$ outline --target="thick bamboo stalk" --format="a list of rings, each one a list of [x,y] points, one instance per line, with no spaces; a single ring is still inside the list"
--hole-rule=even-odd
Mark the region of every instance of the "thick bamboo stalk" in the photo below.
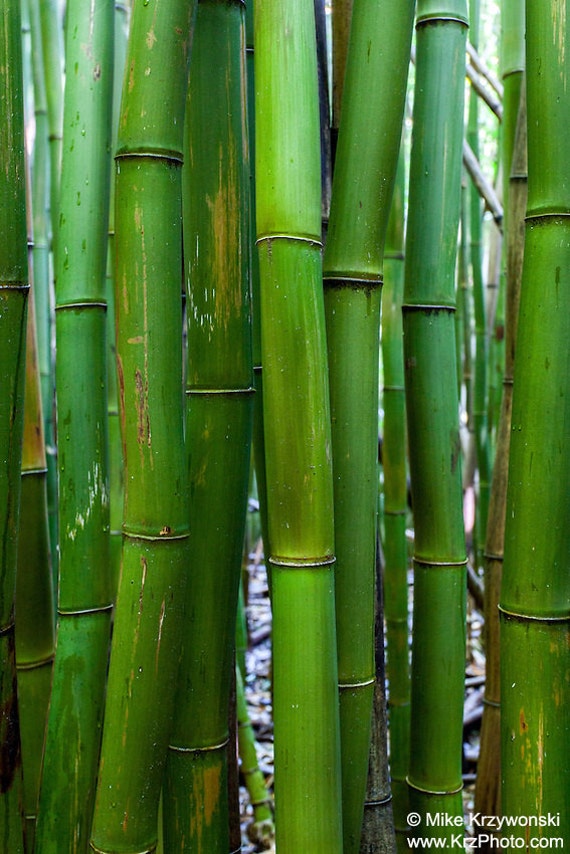
[[[289,0],[279,5],[261,0],[254,7],[255,37],[257,235],[260,261],[262,356],[264,375],[264,407],[273,623],[276,837],[281,854],[309,851],[337,854],[342,850],[340,763],[334,588],[333,488],[330,449],[330,413],[322,285],[320,145],[314,13],[312,4]]]
[[[335,513],[336,599],[342,763],[344,854],[359,851],[366,785],[375,676],[374,655],[374,581],[378,488],[378,382],[380,315],[383,254],[400,144],[413,22],[413,4],[403,0],[397,11],[385,4],[356,0],[353,9],[342,106],[342,119],[336,155],[330,216],[323,264],[331,402]]]
[[[568,729],[569,690],[568,647],[569,606],[568,559],[570,544],[566,507],[570,462],[568,439],[569,402],[567,343],[570,336],[567,281],[570,258],[570,177],[565,140],[570,121],[570,101],[567,65],[560,60],[570,41],[569,10],[564,2],[562,6],[545,3],[526,5],[526,68],[528,167],[528,191],[520,307],[518,321],[507,498],[503,573],[500,602],[501,622],[501,696],[502,808],[504,816],[560,814],[559,826],[552,828],[513,826],[513,837],[532,847],[554,837],[570,837]]]
[[[384,531],[384,613],[386,624],[386,674],[389,686],[390,762],[394,820],[399,851],[406,845],[408,802],[407,778],[409,760],[410,692],[410,676],[408,598],[408,552],[406,525],[408,509],[407,494],[407,456],[402,311],[404,283],[404,213],[405,173],[404,152],[401,148],[384,255],[384,275],[381,340],[384,384],[382,393],[384,416],[382,455],[384,493],[383,515]]]
[[[245,27],[243,3],[200,0],[196,18],[186,116],[183,192],[185,272],[187,292],[188,346],[186,429],[190,491],[190,575],[188,582],[184,647],[174,725],[170,743],[164,799],[164,829],[166,850],[207,852],[229,850],[228,762],[236,762],[228,731],[230,690],[233,682],[236,619],[249,483],[253,395],[249,277],[249,171],[246,102]]]
[[[112,595],[109,582],[109,536],[107,407],[106,388],[105,272],[110,172],[109,152],[112,80],[113,4],[108,0],[96,3],[87,16],[81,0],[68,4],[66,52],[67,75],[64,101],[64,139],[56,265],[56,405],[58,425],[58,498],[59,570],[57,647],[38,815],[36,852],[87,851],[99,753],[110,627]]]
[[[25,175],[24,158],[24,117],[20,4],[11,0],[4,0],[1,5],[3,36],[0,42],[0,151],[3,167],[0,171],[0,449],[0,515],[1,539],[0,576],[0,744],[3,748],[0,752],[0,847],[3,854],[20,854],[23,850],[23,827],[21,809],[22,787],[20,741],[15,662],[15,596],[21,479],[27,305],[29,288],[28,273]]]
[[[184,1],[138,3],[133,10],[124,80],[116,164],[115,242],[116,246],[115,306],[117,322],[117,355],[125,472],[122,563],[116,609],[91,847],[96,852],[152,852],[157,844],[158,806],[174,709],[188,553],[188,500],[183,432],[181,274],[181,176],[183,131],[193,4]]]
[[[460,204],[463,125],[465,45],[468,13],[464,3],[418,3],[416,82],[410,175],[409,213],[406,238],[406,271],[404,301],[404,345],[407,416],[415,532],[414,555],[415,576],[412,657],[410,770],[408,777],[411,807],[423,818],[418,832],[425,836],[425,816],[439,811],[452,819],[463,816],[461,769],[465,643],[466,560],[462,513],[461,450],[459,441],[457,384],[450,379],[455,376],[454,283]],[[453,827],[433,827],[433,836],[450,842]]]

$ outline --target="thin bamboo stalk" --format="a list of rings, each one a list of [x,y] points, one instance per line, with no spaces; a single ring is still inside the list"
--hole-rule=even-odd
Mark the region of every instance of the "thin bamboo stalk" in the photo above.
[[[56,405],[58,425],[58,498],[59,570],[57,647],[38,814],[36,848],[37,853],[87,851],[92,814],[100,741],[112,604],[109,574],[108,452],[106,379],[105,278],[110,169],[109,154],[112,82],[113,4],[108,0],[95,3],[86,16],[84,4],[79,0],[67,4],[66,79],[64,102],[64,147],[56,260]]]
[[[342,850],[342,836],[334,581],[333,483],[330,450],[330,416],[322,284],[320,146],[315,30],[313,4],[289,0],[279,5],[261,0],[254,7],[255,41],[257,231],[261,282],[261,318],[266,460],[273,615],[276,840],[281,854],[309,851],[337,854]]]
[[[51,565],[47,505],[47,472],[36,339],[34,300],[29,303],[26,356],[26,380],[24,406],[24,425],[22,459],[22,492],[16,592],[16,608],[18,616],[16,631],[16,658],[24,788],[25,848],[28,854],[33,851],[45,733],[46,728],[55,650],[55,624],[53,582]]]
[[[376,677],[374,689],[371,745],[366,797],[359,850],[359,854],[375,854],[380,850],[386,854],[394,854],[398,849],[394,823],[393,808],[388,760],[388,724],[386,710],[384,635],[384,618],[382,582],[382,563],[380,543],[378,538],[376,565],[375,590],[375,659]]]
[[[460,207],[463,125],[465,45],[468,13],[464,3],[435,4],[420,1],[417,12],[417,53],[410,178],[409,211],[406,239],[406,272],[403,310],[406,399],[415,536],[414,549],[414,614],[412,651],[410,785],[410,806],[423,818],[418,832],[425,836],[426,813],[440,812],[452,819],[463,816],[461,769],[465,643],[466,562],[463,523],[457,384],[449,381],[456,369],[454,317],[455,301],[455,266]],[[453,827],[433,827],[433,837],[451,842]]]
[[[118,584],[122,546],[122,533],[124,478],[120,420],[119,394],[116,361],[114,276],[115,268],[115,182],[111,180],[109,210],[109,228],[106,279],[108,359],[107,363],[109,456],[110,549],[110,557],[112,565],[113,598],[115,597]],[[114,66],[111,148],[113,156],[116,149],[123,77],[125,65],[130,17],[129,6],[115,1],[114,24]]]
[[[95,852],[153,852],[157,843],[158,806],[174,710],[188,554],[188,491],[185,473],[183,426],[181,272],[181,175],[183,131],[193,4],[184,0],[165,2],[136,3],[132,15],[123,90],[116,164],[115,242],[116,246],[115,304],[117,328],[117,356],[125,473],[122,562],[112,643],[95,809],[90,846]]]
[[[241,763],[241,772],[244,778],[253,812],[253,821],[247,829],[248,836],[254,843],[262,846],[263,850],[270,848],[275,834],[271,801],[263,773],[258,766],[257,751],[257,746],[247,707],[243,677],[240,670],[236,666],[237,721],[238,725],[238,744]]]
[[[0,583],[0,746],[0,844],[3,854],[20,854],[23,850],[23,827],[21,809],[22,787],[20,741],[15,662],[15,628],[14,615],[21,478],[27,304],[29,287],[28,274],[25,174],[24,157],[24,118],[20,3],[2,0],[3,37],[0,41],[0,154],[3,165],[0,175],[0,446],[0,516],[1,532]]]
[[[55,420],[55,364],[52,349],[55,322],[54,317],[55,298],[53,284],[58,226],[62,149],[64,101],[64,79],[63,75],[64,55],[63,17],[60,0],[31,0],[31,4],[37,8],[32,12],[32,22],[39,13],[43,61],[42,74],[45,82],[47,111],[49,168],[48,237],[51,243],[52,265],[51,273],[47,283],[46,300],[43,313],[38,312],[38,334],[44,379],[42,392],[48,475],[48,502],[52,564],[54,575],[54,591],[57,592],[58,567],[58,472],[56,427]],[[34,193],[34,199],[39,202],[39,197]]]
[[[500,65],[504,89],[503,104],[503,118],[501,128],[501,161],[503,190],[502,194],[505,206],[507,206],[511,163],[520,98],[520,94],[525,61],[525,21],[524,0],[502,0],[501,9],[501,25]],[[497,302],[493,320],[493,330],[490,342],[489,365],[489,406],[488,425],[490,431],[495,432],[500,412],[502,383],[504,371],[505,351],[504,347],[506,299],[506,259],[503,254],[502,267]],[[504,229],[508,229],[508,223],[504,223]],[[505,242],[502,250],[506,249]]]
[[[378,488],[378,419],[380,310],[383,254],[401,137],[413,22],[413,4],[405,0],[397,8],[354,0],[342,106],[343,117],[337,147],[329,225],[323,263],[331,403],[335,514],[336,578],[336,600],[342,763],[344,854],[359,851],[367,776],[375,675],[374,654],[374,576],[376,545]]]
[[[486,320],[485,297],[482,263],[482,223],[483,213],[478,189],[470,182],[469,191],[469,214],[470,264],[472,275],[475,345],[473,400],[473,426],[478,476],[478,485],[475,524],[475,562],[477,567],[482,565],[485,535],[487,525],[491,472],[491,453],[487,421],[488,409],[487,395],[488,339]],[[470,94],[468,109],[467,139],[475,157],[479,157],[479,121],[478,98],[473,89]],[[470,40],[476,49],[479,43],[479,31],[480,1],[470,3]]]
[[[249,174],[246,99],[245,38],[244,6],[240,1],[200,0],[197,10],[186,115],[183,196],[185,270],[187,293],[188,349],[186,428],[190,490],[190,567],[186,604],[186,627],[175,720],[169,748],[163,807],[166,850],[201,852],[229,851],[228,761],[235,761],[235,748],[230,755],[228,723],[230,692],[233,681],[236,620],[250,470],[253,393],[249,275]]]
[[[406,525],[408,509],[407,494],[407,453],[402,316],[404,281],[404,219],[405,173],[404,152],[401,147],[393,201],[387,232],[384,260],[384,275],[381,340],[384,384],[383,391],[384,426],[382,452],[384,495],[383,513],[384,531],[384,612],[386,624],[386,674],[389,686],[390,760],[394,821],[399,851],[406,845],[408,798],[406,778],[409,764],[410,682],[408,595],[408,552]]]
[[[498,606],[503,562],[508,465],[511,425],[514,362],[524,243],[524,220],[527,198],[526,111],[525,86],[521,90],[521,105],[511,169],[511,182],[508,199],[509,204],[507,242],[507,281],[505,363],[502,404],[491,488],[488,522],[485,545],[485,558],[484,639],[486,655],[486,679],[475,797],[475,811],[485,815],[500,815],[500,635]]]
[[[565,140],[570,121],[568,69],[560,55],[570,42],[568,6],[544,3],[526,5],[526,58],[528,189],[524,252],[514,380],[503,569],[500,602],[501,632],[501,697],[502,809],[505,816],[560,814],[555,832],[539,827],[513,826],[513,839],[531,848],[555,837],[567,839],[570,835],[568,738],[570,680],[568,666],[569,589],[567,564],[570,547],[566,502],[570,460],[568,444],[568,365],[567,344],[570,333],[567,283],[569,266],[570,178]]]

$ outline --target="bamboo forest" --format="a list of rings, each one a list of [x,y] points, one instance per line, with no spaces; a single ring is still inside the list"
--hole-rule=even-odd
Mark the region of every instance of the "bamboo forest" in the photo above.
[[[468,852],[570,848],[570,300],[570,28],[568,0],[444,0],[0,0],[0,686],[0,854],[397,854],[434,848]]]

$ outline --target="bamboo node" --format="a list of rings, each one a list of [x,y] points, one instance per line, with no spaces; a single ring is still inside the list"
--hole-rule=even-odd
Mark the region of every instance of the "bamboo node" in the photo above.
[[[437,790],[431,789],[427,789],[419,785],[412,782],[408,776],[405,777],[408,786],[416,791],[424,794],[439,795],[455,795],[463,790],[463,782],[458,787],[450,789],[443,789]]]
[[[373,798],[365,800],[364,805],[366,807],[378,807],[385,806],[392,802],[393,798],[392,794],[385,795],[387,796],[377,798]]]
[[[415,556],[413,558],[413,563],[423,566],[431,566],[441,568],[448,568],[453,569],[462,567],[468,565],[468,560],[467,558],[457,561],[441,561],[431,560]]]
[[[168,749],[178,753],[183,753],[190,754],[188,753],[198,754],[219,751],[226,748],[229,743],[229,737],[222,742],[212,745],[207,745],[198,747],[194,746],[190,747],[170,744]]]
[[[267,560],[272,566],[284,568],[291,568],[308,569],[313,568],[317,569],[323,567],[335,565],[336,558],[333,554],[320,558],[283,558],[271,556]]]
[[[323,246],[322,242],[319,238],[312,236],[307,236],[298,234],[274,233],[269,234],[263,234],[257,237],[255,244],[259,245],[264,242],[270,242],[274,240],[288,240],[296,242],[302,242],[316,246],[320,248]]]
[[[339,690],[349,690],[368,687],[375,684],[375,676],[366,680],[348,683],[349,682],[339,682],[338,684]]]
[[[95,845],[93,841],[90,841],[89,846],[91,851],[95,852],[95,854],[112,854],[112,852],[100,848]],[[151,848],[146,848],[142,851],[138,852],[133,852],[133,854],[155,854],[157,847],[157,841]]]
[[[333,288],[361,289],[369,291],[383,286],[383,276],[379,275],[372,278],[367,278],[355,276],[349,274],[341,276],[329,276],[325,274],[323,277],[323,283],[325,287]]]
[[[553,615],[548,615],[526,614],[513,611],[499,604],[497,607],[501,615],[510,620],[526,623],[559,623],[570,622],[570,614],[568,613]]]

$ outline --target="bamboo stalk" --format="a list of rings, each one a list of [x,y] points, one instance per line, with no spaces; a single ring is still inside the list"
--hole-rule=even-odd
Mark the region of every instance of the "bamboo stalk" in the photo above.
[[[0,445],[0,521],[1,525],[0,594],[0,787],[0,842],[3,854],[21,854],[23,846],[21,755],[15,661],[15,628],[14,615],[20,501],[27,304],[29,287],[28,273],[25,174],[24,155],[24,119],[20,4],[11,0],[2,0],[3,37],[0,41],[0,150],[3,166],[0,175]]]
[[[40,784],[41,766],[51,687],[55,644],[55,619],[47,508],[47,475],[37,351],[34,304],[33,300],[29,303],[26,356],[26,380],[24,404],[24,425],[22,459],[22,492],[16,590],[16,607],[18,618],[16,629],[16,659],[24,783],[25,846],[27,852],[33,852]]]
[[[382,4],[355,1],[353,10],[342,105],[343,117],[338,139],[329,224],[323,262],[331,402],[336,556],[336,601],[341,732],[344,842],[345,854],[359,851],[367,775],[375,676],[374,655],[374,577],[376,542],[378,475],[378,381],[380,316],[383,254],[401,137],[413,20],[413,4],[403,0],[397,11]]]
[[[378,538],[376,565],[375,590],[375,659],[376,677],[374,689],[371,745],[367,786],[359,854],[375,854],[380,850],[389,854],[394,854],[398,849],[394,823],[393,808],[388,759],[388,724],[386,710],[384,631],[381,546]]]
[[[261,0],[254,7],[255,39],[257,232],[260,269],[264,416],[273,615],[276,841],[281,854],[308,851],[338,854],[342,849],[339,730],[333,569],[334,565],[333,490],[330,451],[330,415],[322,286],[320,157],[314,5],[290,0],[278,5]]]
[[[524,220],[527,196],[526,117],[524,85],[521,89],[521,105],[511,169],[507,242],[507,297],[505,359],[501,413],[491,488],[488,522],[485,545],[485,588],[484,610],[485,622],[486,680],[475,797],[475,809],[485,815],[500,815],[500,635],[498,606],[503,562],[509,446],[510,442],[514,362],[524,243]]]
[[[500,64],[504,90],[503,103],[503,118],[501,128],[501,162],[504,204],[507,205],[508,189],[523,73],[525,65],[525,21],[524,0],[502,0],[501,9],[501,27]],[[489,357],[489,407],[488,424],[490,429],[495,432],[500,412],[500,406],[505,357],[504,343],[505,333],[506,285],[506,258],[503,254],[499,291],[494,315]],[[504,229],[508,229],[508,223],[503,223]],[[507,248],[503,242],[503,252]]]
[[[188,554],[188,490],[185,476],[182,385],[181,240],[181,179],[182,143],[193,3],[172,1],[137,4],[133,9],[124,80],[116,164],[115,242],[116,246],[115,304],[117,328],[117,355],[125,472],[122,561],[111,654],[91,847],[96,852],[150,852],[156,849],[159,798],[174,710]]]
[[[426,814],[440,812],[451,818],[463,816],[461,769],[465,643],[466,562],[462,512],[462,494],[457,385],[449,379],[455,376],[454,283],[460,204],[463,122],[465,44],[468,12],[464,3],[434,4],[420,2],[417,11],[417,55],[410,179],[409,213],[406,240],[406,272],[403,310],[406,401],[415,532],[414,555],[414,615],[412,649],[410,785],[410,805],[422,818],[420,833],[425,836]],[[454,829],[434,826],[433,837],[449,841]]]
[[[474,532],[475,536],[475,567],[481,566],[483,562],[484,541],[487,525],[491,470],[491,453],[487,420],[488,410],[487,394],[488,342],[482,262],[482,225],[483,214],[478,189],[471,183],[469,189],[469,215],[470,263],[472,278],[474,317],[475,349],[473,398],[473,426],[477,469],[479,474]],[[474,156],[479,157],[479,123],[478,100],[473,90],[470,94],[468,109],[467,137]],[[479,0],[470,4],[470,41],[477,49],[479,41],[479,27],[480,5]]]
[[[514,380],[503,570],[500,601],[501,635],[501,696],[502,808],[504,815],[561,814],[554,834],[539,827],[513,827],[513,838],[531,847],[555,836],[565,839],[570,836],[570,814],[568,810],[568,693],[570,684],[567,655],[569,607],[567,560],[570,546],[565,506],[569,469],[568,438],[568,371],[567,360],[568,322],[567,287],[569,256],[570,178],[564,138],[570,119],[567,66],[560,61],[560,50],[570,42],[567,4],[561,6],[562,18],[550,13],[550,3],[526,5],[526,59],[528,186],[524,252]]]
[[[112,80],[113,4],[107,0],[95,4],[86,16],[83,2],[70,2],[67,9],[66,78],[64,113],[64,140],[56,262],[56,405],[58,424],[58,500],[59,568],[57,648],[47,732],[35,850],[39,853],[87,850],[94,798],[106,677],[112,601],[109,578],[108,446],[106,382],[105,277],[110,167],[109,156]]]
[[[262,846],[263,850],[270,848],[275,834],[271,801],[264,776],[258,765],[256,741],[248,711],[242,674],[236,665],[237,720],[238,724],[238,744],[241,763],[241,772],[245,779],[246,786],[253,811],[253,821],[247,829],[248,837],[255,843]]]
[[[406,845],[408,798],[406,778],[409,764],[410,678],[408,599],[408,548],[406,536],[407,504],[407,454],[402,315],[404,280],[404,217],[405,173],[404,152],[401,148],[384,255],[384,275],[381,340],[384,384],[383,393],[384,424],[382,454],[384,493],[383,517],[384,527],[384,612],[386,624],[386,674],[389,686],[390,760],[394,820],[399,851]]]
[[[229,851],[228,761],[236,761],[229,742],[228,713],[234,666],[236,619],[249,485],[253,395],[249,277],[249,174],[246,102],[245,31],[244,4],[200,0],[197,10],[186,115],[185,151],[186,161],[183,178],[185,268],[187,292],[188,348],[186,431],[190,493],[190,574],[186,603],[187,618],[175,720],[170,742],[164,800],[164,828],[166,849],[197,852]]]

